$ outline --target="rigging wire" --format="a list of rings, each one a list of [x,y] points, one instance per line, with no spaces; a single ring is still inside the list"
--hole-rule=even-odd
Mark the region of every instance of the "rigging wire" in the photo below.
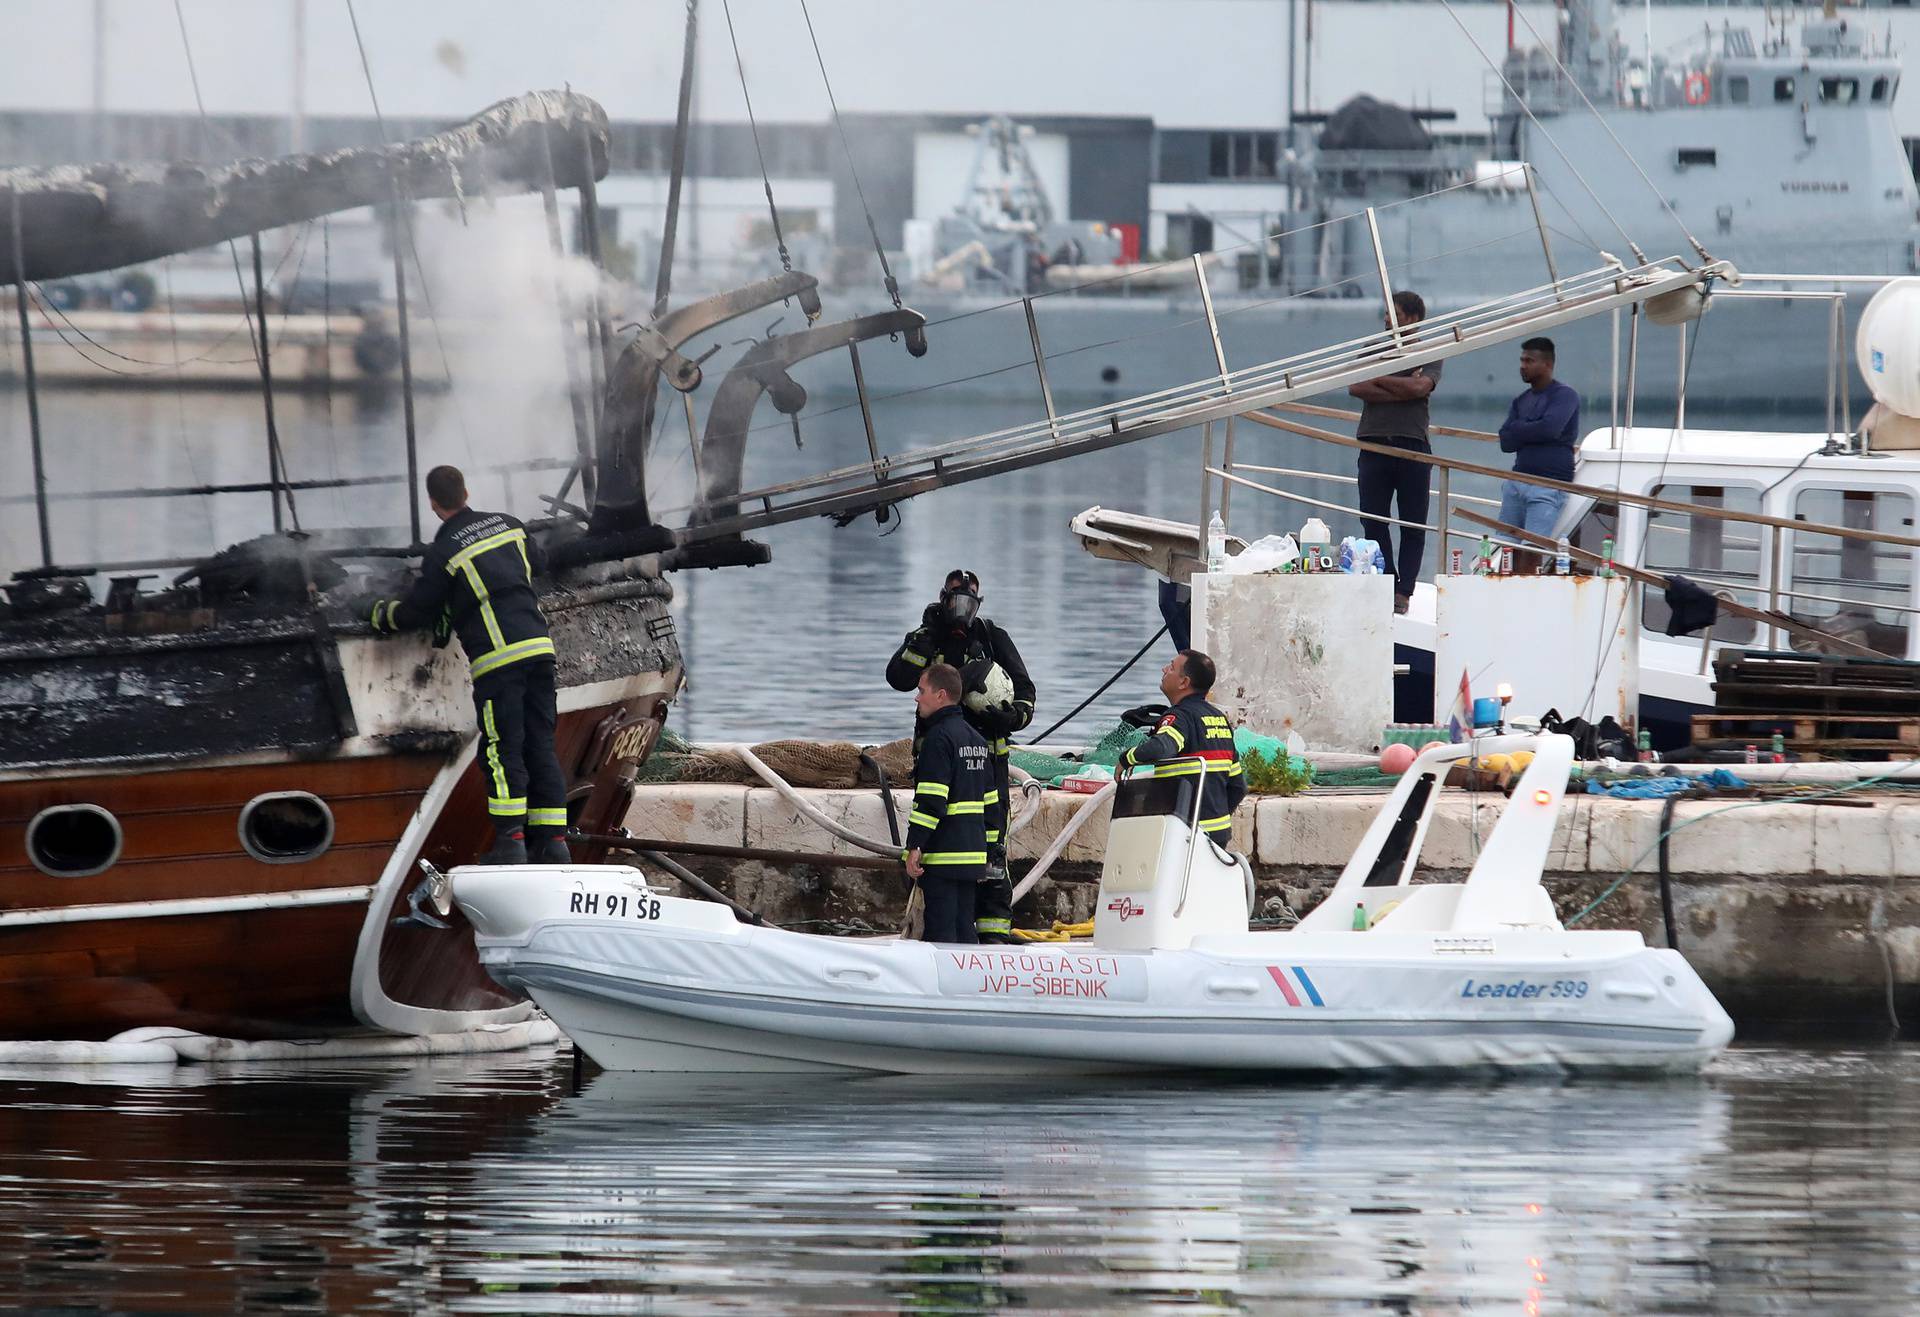
[[[402,191],[389,163],[389,179],[394,191],[395,243],[404,238],[418,276],[427,317],[435,341],[454,414],[470,464],[476,461],[464,403],[454,381],[450,358],[442,332],[429,282],[419,255],[412,223],[403,210]],[[367,51],[357,19],[354,0],[344,0],[383,149],[390,147],[390,139],[380,105]]]
[[[1557,154],[1627,244],[1637,262],[1643,265],[1647,263],[1646,257],[1624,227],[1534,113],[1531,107],[1512,85],[1504,70],[1497,66],[1460,17],[1451,0],[1439,0],[1449,15],[1482,59],[1500,80],[1503,86]]]
[[[785,242],[753,110],[748,84],[730,10],[730,0],[722,0],[723,13],[726,20],[757,158],[770,214],[773,235],[783,270],[790,273],[793,267],[791,257]]]
[[[90,334],[50,297],[44,284],[36,281],[31,285],[38,294],[34,299],[48,325],[70,350],[90,365],[107,372],[133,378],[148,378],[168,373],[177,373],[186,365],[204,362],[214,364],[241,364],[254,358],[223,357],[216,356],[237,334],[242,324],[253,325],[251,315],[243,315],[217,340],[203,352],[174,361],[161,361],[132,355],[117,350]],[[78,339],[100,352],[127,363],[151,368],[146,370],[120,370],[89,355],[53,323],[55,316]],[[296,248],[289,242],[274,270],[275,282]],[[286,331],[287,310],[283,307],[282,326],[282,342]]]
[[[883,274],[884,285],[896,309],[903,308],[898,282],[891,270],[860,180],[849,140],[813,26],[807,0],[799,0],[800,5],[828,97],[835,124],[843,146],[843,151]]]
[[[202,132],[202,149],[210,152],[212,128],[199,82],[189,34],[181,0],[172,0]],[[291,484],[292,475],[275,427],[269,423],[267,435],[271,468],[274,474],[275,488],[273,493],[276,531],[279,524],[278,501],[281,488]],[[270,391],[266,337],[268,329],[263,306],[260,306],[257,334],[252,315],[248,316],[249,338],[263,383]],[[227,244],[243,308],[252,305],[234,241],[228,238]],[[293,501],[290,486],[286,489],[290,509]],[[299,529],[298,515],[294,513],[294,528]],[[271,415],[271,395],[266,401]]]
[[[1519,5],[1513,5],[1510,10],[1517,15],[1541,48],[1546,51],[1561,74],[1577,93],[1611,140],[1655,197],[1661,207],[1677,226],[1702,260],[1710,259],[1709,254],[1696,236],[1676,212],[1663,192],[1651,180],[1636,158],[1615,133],[1605,117],[1595,106],[1578,80],[1574,78],[1552,47],[1547,45]]]
[[[921,385],[886,394],[868,395],[871,405],[899,401],[957,385],[971,383],[1020,370],[1031,370],[1033,363],[1030,356],[1008,364],[962,376]],[[1205,316],[1195,316],[1167,325],[1047,353],[1049,361],[1136,342],[1206,324]],[[1374,278],[1371,273],[1355,275],[1269,299],[1260,299],[1216,314],[1221,321],[1238,314],[1329,291],[1353,283]],[[1522,229],[1427,256],[1389,264],[1389,270],[1397,273],[1534,233],[1531,225]],[[858,399],[802,414],[802,421],[815,421],[859,407]],[[784,418],[748,428],[749,435],[772,430],[787,430],[791,418]],[[979,312],[962,313],[956,319]]]
[[[187,433],[184,401],[184,374],[176,365],[173,381],[173,391],[176,408],[176,421],[178,441],[193,483],[197,485],[203,484]],[[176,309],[171,277],[175,257],[168,255],[162,263],[162,283],[166,300],[170,342],[175,360],[179,361],[179,346]],[[215,529],[211,494],[202,498],[201,507],[207,522],[207,535],[209,540],[213,540]]]

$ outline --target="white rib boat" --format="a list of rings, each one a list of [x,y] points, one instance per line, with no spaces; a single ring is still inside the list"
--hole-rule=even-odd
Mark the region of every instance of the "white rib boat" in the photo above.
[[[526,991],[605,1069],[644,1071],[1068,1072],[1193,1069],[1293,1072],[1563,1068],[1694,1071],[1730,1042],[1733,1023],[1684,959],[1627,931],[1566,931],[1539,881],[1573,752],[1565,736],[1502,736],[1427,748],[1390,796],[1327,899],[1288,931],[1250,931],[1251,868],[1192,829],[1199,777],[1131,778],[1118,787],[1091,942],[976,947],[808,934],[743,924],[724,906],[655,891],[639,871],[621,867],[466,867],[452,874],[452,895],[475,929],[481,961],[501,984]],[[1411,881],[1446,769],[1471,755],[1535,751],[1463,884]]]

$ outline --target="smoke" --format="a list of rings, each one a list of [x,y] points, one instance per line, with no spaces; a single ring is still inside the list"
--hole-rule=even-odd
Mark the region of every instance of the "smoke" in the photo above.
[[[422,471],[445,462],[464,469],[474,505],[527,518],[552,514],[542,495],[557,495],[577,452],[568,370],[569,359],[592,414],[591,380],[585,331],[589,304],[600,283],[599,271],[584,257],[554,253],[539,197],[517,197],[464,204],[421,207],[414,216],[414,241],[425,285],[409,289],[416,382],[448,388],[419,432],[419,460]],[[568,500],[579,502],[577,481]],[[563,206],[563,232],[570,217]]]

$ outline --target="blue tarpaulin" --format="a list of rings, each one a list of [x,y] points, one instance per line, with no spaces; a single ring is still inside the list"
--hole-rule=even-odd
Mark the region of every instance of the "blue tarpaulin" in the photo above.
[[[1626,799],[1663,799],[1695,788],[1724,789],[1744,788],[1747,783],[1726,769],[1716,769],[1699,777],[1669,776],[1617,779],[1606,783],[1589,777],[1585,789],[1587,794],[1605,795]]]

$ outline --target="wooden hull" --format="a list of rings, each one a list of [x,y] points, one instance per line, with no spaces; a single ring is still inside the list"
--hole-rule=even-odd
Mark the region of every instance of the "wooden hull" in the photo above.
[[[310,1035],[359,1028],[425,1033],[523,1017],[530,1008],[488,980],[475,959],[471,933],[456,911],[447,930],[394,925],[416,880],[416,856],[445,867],[467,861],[492,841],[470,741],[454,753],[392,753],[216,766],[187,766],[0,780],[0,1039],[55,1038],[98,1039],[140,1026],[167,1026],[239,1038]],[[574,815],[584,828],[602,832],[626,807],[620,764],[645,749],[678,670],[563,692],[556,748],[574,783]],[[31,864],[24,845],[28,822],[49,805],[97,803],[119,819],[125,841],[118,862],[92,877],[49,877]],[[239,842],[239,810],[255,796],[276,791],[308,791],[327,802],[336,819],[333,844],[310,862],[270,864],[252,857]]]

